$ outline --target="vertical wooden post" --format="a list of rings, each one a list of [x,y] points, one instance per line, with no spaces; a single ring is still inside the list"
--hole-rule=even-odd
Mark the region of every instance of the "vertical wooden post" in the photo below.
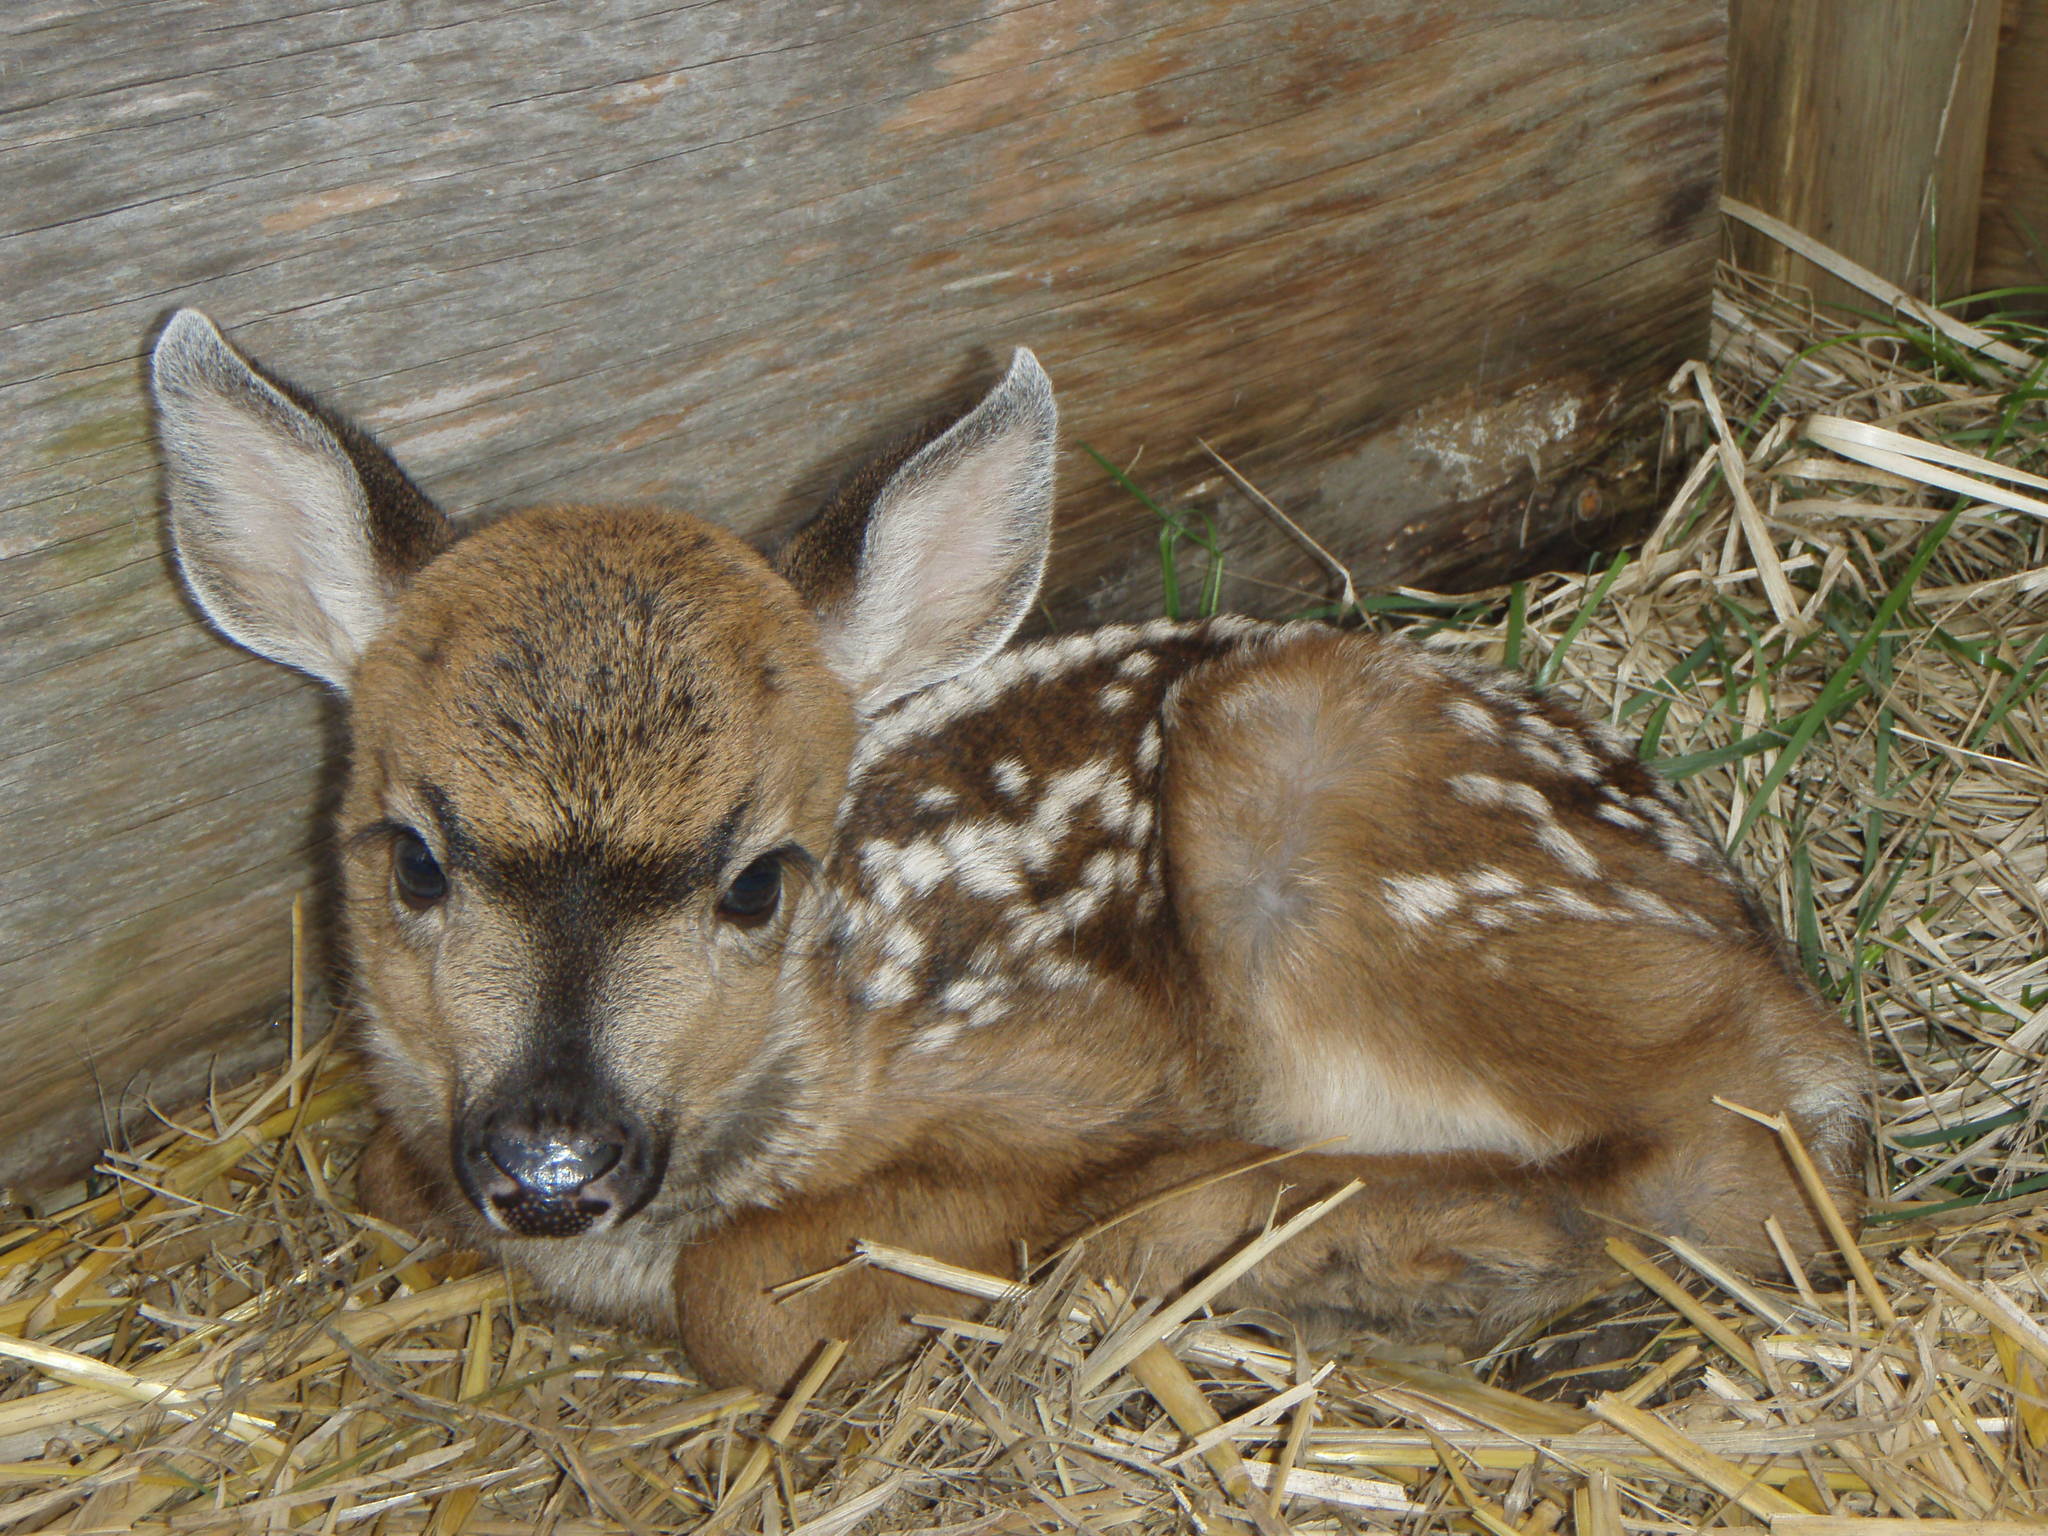
[[[1999,0],[1733,0],[1726,172],[1728,194],[1783,219],[1920,297],[1941,298],[1968,291],[1974,268],[1987,125],[1999,30]],[[1753,231],[1733,229],[1733,256],[1742,267],[1809,286],[1821,303],[1868,305],[1868,300]]]
[[[1991,103],[1974,289],[2048,284],[2048,0],[2008,0]],[[2021,307],[2048,311],[2048,293]]]

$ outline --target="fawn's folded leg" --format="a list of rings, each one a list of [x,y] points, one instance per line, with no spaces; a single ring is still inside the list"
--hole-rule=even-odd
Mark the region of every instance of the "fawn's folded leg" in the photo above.
[[[685,1248],[676,1269],[679,1329],[686,1349],[707,1380],[782,1387],[825,1337],[850,1340],[851,1369],[869,1371],[908,1351],[920,1335],[904,1319],[918,1309],[974,1316],[979,1303],[893,1274],[859,1268],[779,1303],[769,1288],[841,1261],[856,1238],[877,1240],[982,1271],[1011,1275],[1021,1243],[1036,1260],[1052,1241],[1087,1231],[1082,1268],[1152,1294],[1176,1293],[1267,1227],[1356,1178],[1366,1187],[1234,1281],[1218,1301],[1349,1323],[1360,1330],[1468,1341],[1561,1309],[1598,1288],[1598,1221],[1582,1207],[1611,1175],[1604,1165],[1530,1166],[1503,1155],[1304,1156],[1241,1171],[1271,1150],[1240,1143],[1208,1143],[1062,1179],[1049,1174],[944,1174],[902,1169],[857,1188],[746,1214]]]

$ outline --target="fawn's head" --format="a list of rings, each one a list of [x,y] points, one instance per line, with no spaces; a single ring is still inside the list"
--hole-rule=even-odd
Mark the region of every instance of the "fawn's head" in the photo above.
[[[420,1155],[441,1159],[489,1222],[527,1236],[611,1228],[645,1205],[674,1217],[680,1201],[745,1195],[803,1149],[807,1098],[839,1047],[834,1020],[803,1008],[788,957],[819,930],[836,815],[862,721],[902,697],[975,665],[1006,643],[1036,596],[1049,534],[1055,415],[1049,383],[1028,352],[970,414],[859,477],[770,564],[731,534],[679,512],[641,508],[536,507],[465,532],[445,518],[369,437],[248,364],[198,312],[180,311],[158,339],[152,372],[175,554],[192,596],[217,629],[254,652],[317,676],[347,697],[352,757],[338,827],[347,927],[386,1112]]]

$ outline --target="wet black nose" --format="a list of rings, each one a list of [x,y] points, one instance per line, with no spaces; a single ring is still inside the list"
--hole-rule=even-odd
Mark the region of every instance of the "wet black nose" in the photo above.
[[[465,1188],[478,1208],[504,1228],[525,1237],[566,1237],[578,1235],[601,1221],[615,1224],[642,1205],[660,1179],[660,1161],[638,1123],[628,1116],[579,1114],[569,1107],[519,1095],[469,1118],[456,1153]]]
[[[572,1197],[618,1164],[625,1149],[624,1140],[607,1137],[500,1130],[486,1138],[485,1149],[492,1163],[531,1196],[544,1199],[564,1199]]]

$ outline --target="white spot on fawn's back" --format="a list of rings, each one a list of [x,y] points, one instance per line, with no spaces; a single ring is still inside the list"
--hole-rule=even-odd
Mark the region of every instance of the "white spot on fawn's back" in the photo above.
[[[1599,876],[1601,865],[1582,841],[1554,821],[1547,821],[1537,827],[1535,835],[1538,844],[1572,872],[1588,880]]]
[[[1462,900],[1457,887],[1442,877],[1427,875],[1384,877],[1381,882],[1390,909],[1398,920],[1411,927],[1420,927],[1455,910]]]
[[[1484,739],[1497,739],[1501,733],[1501,724],[1492,711],[1469,699],[1455,699],[1445,705],[1444,714],[1455,724],[1468,733]]]

